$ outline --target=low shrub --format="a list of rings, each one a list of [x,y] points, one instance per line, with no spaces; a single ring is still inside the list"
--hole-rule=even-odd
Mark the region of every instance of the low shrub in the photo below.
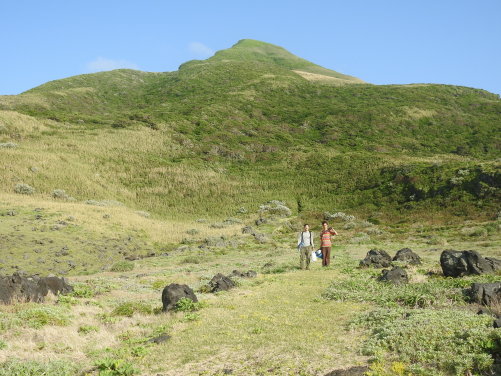
[[[111,272],[124,272],[131,271],[133,270],[135,266],[133,262],[125,260],[123,260],[115,263],[110,269]]]
[[[0,143],[0,148],[8,148],[13,149],[18,148],[19,145],[15,143],[9,142],[5,143]]]
[[[200,233],[200,230],[193,228],[194,229],[190,229],[186,231],[186,233],[193,236],[194,235],[196,235]]]
[[[188,298],[181,298],[176,304],[175,310],[178,311],[186,312],[190,312],[198,310],[207,306],[207,302],[198,302],[196,303],[192,300]]]
[[[132,317],[136,313],[147,315],[152,314],[153,310],[149,304],[142,302],[125,302],[120,304],[111,312],[111,316],[121,316]]]
[[[36,189],[32,187],[27,184],[17,184],[14,188],[14,190],[16,193],[29,195],[34,194],[35,190]]]
[[[141,216],[146,218],[150,218],[150,213],[142,211],[136,211],[133,213],[135,213]]]
[[[129,376],[140,373],[140,371],[134,368],[132,363],[128,363],[121,359],[114,359],[110,357],[106,357],[106,358],[94,361],[94,365],[98,367],[99,376]]]
[[[39,306],[23,310],[17,313],[18,318],[26,322],[28,326],[37,329],[39,329],[46,325],[63,326],[69,325],[70,321],[69,316],[69,312],[67,308],[62,306]]]
[[[99,330],[100,329],[96,326],[92,326],[88,325],[83,324],[85,325],[80,326],[78,330],[78,333],[84,335],[88,334],[91,332],[98,332]]]
[[[6,342],[2,339],[0,339],[0,350],[6,349],[8,346],[7,342]]]

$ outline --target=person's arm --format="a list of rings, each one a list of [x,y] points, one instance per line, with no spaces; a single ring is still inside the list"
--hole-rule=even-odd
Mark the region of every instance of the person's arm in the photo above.
[[[302,234],[302,232],[300,232],[298,240],[298,244],[297,245],[299,246],[301,242]]]
[[[332,235],[338,235],[338,233],[332,228],[331,227],[330,232]]]
[[[311,245],[313,250],[315,249],[314,244],[314,239],[313,232],[311,232],[310,235]]]

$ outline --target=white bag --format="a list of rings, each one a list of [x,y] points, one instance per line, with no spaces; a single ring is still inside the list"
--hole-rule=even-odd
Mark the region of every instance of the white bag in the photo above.
[[[312,251],[311,254],[311,262],[315,262],[317,259],[317,257],[315,251]]]

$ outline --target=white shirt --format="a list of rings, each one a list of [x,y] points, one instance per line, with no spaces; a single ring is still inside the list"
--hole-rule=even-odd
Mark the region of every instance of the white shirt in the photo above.
[[[311,245],[314,249],[313,242],[313,233],[309,231],[307,232],[304,231],[299,234],[298,245],[298,247],[302,240],[303,241],[303,245],[305,246],[309,246]]]

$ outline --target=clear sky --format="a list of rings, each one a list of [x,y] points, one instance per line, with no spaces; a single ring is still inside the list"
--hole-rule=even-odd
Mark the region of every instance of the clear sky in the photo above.
[[[297,0],[216,0],[168,1],[88,0],[84,1],[52,0],[44,1],[4,0],[0,8],[0,94],[17,94],[46,82],[81,74],[120,68],[128,68],[160,72],[177,70],[179,65],[189,60],[209,58],[215,51],[228,48],[241,39],[255,39],[281,46],[296,55],[320,65],[377,84],[438,83],[476,87],[501,95],[501,0]]]

